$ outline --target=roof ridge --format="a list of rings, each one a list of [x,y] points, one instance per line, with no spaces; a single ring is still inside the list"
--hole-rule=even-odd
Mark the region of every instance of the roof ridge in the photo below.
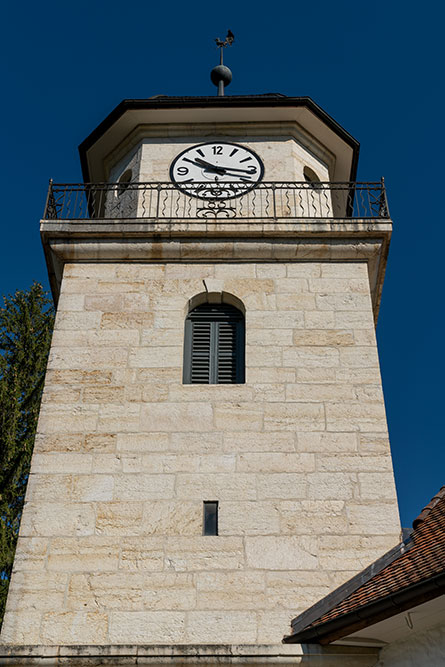
[[[184,99],[198,99],[202,98],[207,99],[210,97],[218,97],[217,95],[211,96],[206,95],[196,96],[190,96],[178,95],[180,96],[161,94],[157,94],[144,98],[140,98],[150,100],[161,99],[177,100]],[[224,95],[225,98],[270,98],[268,97],[277,98],[286,98],[290,97],[282,93],[276,92],[271,92],[267,93],[252,94],[240,95]]]
[[[414,520],[412,525],[413,529],[417,529],[427,518],[432,510],[441,500],[445,498],[445,484],[435,495],[427,505],[423,508],[421,512]]]

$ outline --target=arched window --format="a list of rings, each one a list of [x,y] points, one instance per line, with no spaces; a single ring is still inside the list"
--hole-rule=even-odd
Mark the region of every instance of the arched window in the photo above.
[[[305,165],[303,173],[305,180],[312,188],[317,189],[323,189],[321,184],[320,179],[313,169]]]
[[[226,303],[204,303],[192,309],[187,316],[185,323],[185,338],[183,382],[187,384],[217,384],[244,383],[244,361],[245,333],[244,316],[242,312],[235,307]]]
[[[126,191],[130,184],[132,177],[132,171],[131,169],[127,169],[121,176],[119,179],[118,196],[122,195]]]

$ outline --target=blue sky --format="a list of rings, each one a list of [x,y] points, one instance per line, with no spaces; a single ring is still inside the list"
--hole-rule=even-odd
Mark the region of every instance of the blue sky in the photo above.
[[[214,37],[224,37],[228,27],[235,33],[236,42],[225,54],[234,76],[227,94],[278,92],[292,96],[309,95],[362,143],[358,180],[386,179],[390,210],[395,224],[378,327],[381,364],[402,522],[407,526],[445,481],[443,382],[445,375],[443,347],[445,317],[442,293],[445,231],[442,178],[444,158],[443,121],[444,82],[443,29],[444,9],[437,3],[389,2],[263,2],[147,2],[88,1],[35,3],[26,1],[4,8],[1,48],[3,103],[0,109],[3,140],[2,179],[3,189],[0,294],[28,287],[34,278],[48,285],[38,229],[49,177],[59,182],[81,182],[77,146],[123,98],[141,98],[156,95],[212,95],[215,91],[208,74],[218,60]]]

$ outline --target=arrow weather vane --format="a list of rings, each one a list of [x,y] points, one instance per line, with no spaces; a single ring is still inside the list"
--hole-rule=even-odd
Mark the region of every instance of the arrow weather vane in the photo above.
[[[223,65],[223,52],[224,48],[233,44],[234,40],[234,34],[228,29],[227,35],[224,41],[218,37],[215,40],[217,47],[220,48],[220,64],[213,69],[211,73],[211,80],[218,88],[218,96],[224,96],[224,87],[228,85],[232,79],[232,74],[229,68]]]

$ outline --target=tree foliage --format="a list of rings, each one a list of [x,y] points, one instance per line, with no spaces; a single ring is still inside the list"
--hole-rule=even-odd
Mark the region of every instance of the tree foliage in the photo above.
[[[34,282],[30,289],[5,297],[3,306],[0,310],[0,624],[2,618],[11,573],[34,441],[54,318],[52,302],[40,284]]]

